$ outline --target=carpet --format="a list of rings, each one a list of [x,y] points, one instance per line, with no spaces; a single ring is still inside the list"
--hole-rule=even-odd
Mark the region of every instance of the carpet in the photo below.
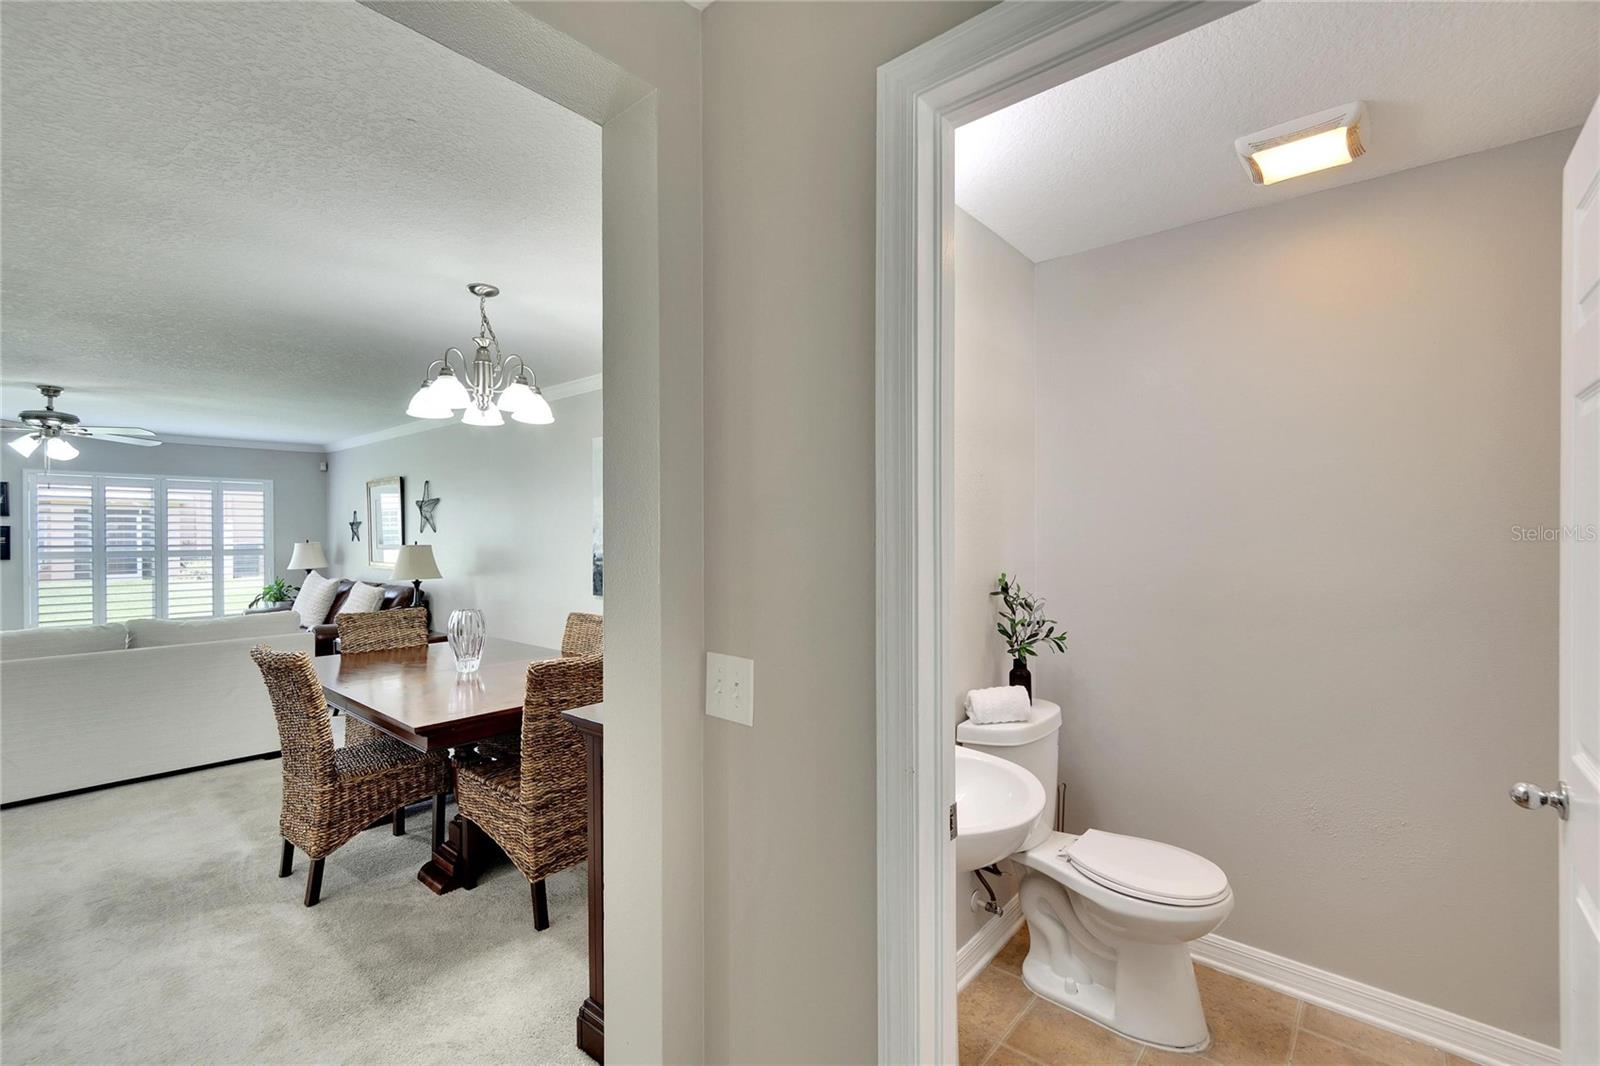
[[[486,872],[476,889],[435,896],[415,879],[430,850],[428,814],[412,814],[405,837],[395,838],[387,827],[367,831],[327,858],[319,906],[302,906],[307,859],[297,852],[293,876],[277,878],[280,763],[251,761],[0,812],[0,1056],[6,1063],[437,1062],[590,1063],[574,1046],[576,1012],[587,990],[585,884],[582,866],[548,879],[551,929],[534,932],[527,881],[507,863]]]

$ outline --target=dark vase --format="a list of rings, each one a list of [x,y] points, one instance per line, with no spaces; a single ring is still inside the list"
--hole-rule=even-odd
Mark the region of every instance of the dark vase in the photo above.
[[[1020,686],[1027,690],[1031,702],[1032,695],[1031,684],[1032,678],[1024,658],[1014,658],[1012,667],[1009,676],[1009,685],[1014,686]]]

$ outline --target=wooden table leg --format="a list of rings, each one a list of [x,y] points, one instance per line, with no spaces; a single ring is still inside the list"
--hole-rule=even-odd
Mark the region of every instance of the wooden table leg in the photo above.
[[[429,861],[418,872],[418,880],[436,894],[442,894],[459,889],[470,889],[475,887],[482,865],[479,857],[495,846],[479,828],[457,814],[450,820],[444,841],[435,848]]]

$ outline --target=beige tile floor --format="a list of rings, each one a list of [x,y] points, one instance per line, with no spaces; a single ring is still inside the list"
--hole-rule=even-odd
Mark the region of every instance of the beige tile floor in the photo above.
[[[1470,1066],[1458,1057],[1205,966],[1196,966],[1202,1001],[1214,1042],[1203,1056],[1169,1053],[1134,1043],[1032,994],[1019,977],[1028,946],[1026,926],[962,992],[959,1001],[960,1062],[975,1066],[1231,1066]]]

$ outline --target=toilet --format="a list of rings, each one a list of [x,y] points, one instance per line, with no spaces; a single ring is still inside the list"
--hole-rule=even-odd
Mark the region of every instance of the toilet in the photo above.
[[[1199,1053],[1211,1044],[1189,949],[1190,943],[1215,930],[1232,910],[1233,896],[1223,870],[1200,856],[1168,844],[1091,829],[1079,836],[1050,829],[1050,801],[1021,848],[1011,859],[1023,868],[1019,897],[1030,934],[1030,950],[1023,966],[1023,980],[1034,993],[1137,1041],[1173,1051]],[[957,728],[957,743],[1023,766],[1036,776],[1052,798],[1057,784],[1061,710],[1057,704],[1035,698],[1028,721],[990,724],[963,721]]]

